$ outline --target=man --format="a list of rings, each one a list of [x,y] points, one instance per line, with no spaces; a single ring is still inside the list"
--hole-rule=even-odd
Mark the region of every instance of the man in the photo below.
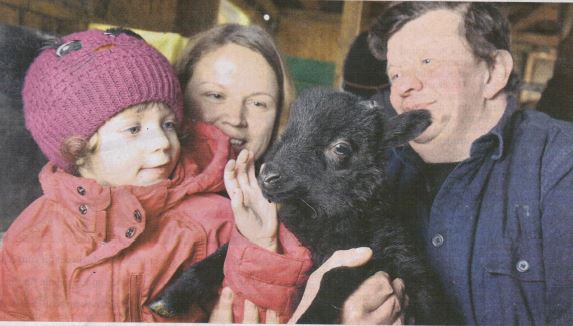
[[[510,52],[508,23],[495,7],[486,3],[468,3],[404,2],[390,8],[377,21],[370,33],[370,47],[378,58],[388,60],[387,72],[391,81],[390,102],[398,113],[424,108],[431,112],[433,123],[425,132],[406,147],[394,149],[387,172],[398,188],[397,196],[405,216],[413,216],[412,224],[419,234],[432,266],[439,275],[446,291],[467,323],[492,324],[572,324],[573,315],[573,126],[535,111],[518,111],[516,100],[511,94],[515,84],[512,72],[513,64]]]

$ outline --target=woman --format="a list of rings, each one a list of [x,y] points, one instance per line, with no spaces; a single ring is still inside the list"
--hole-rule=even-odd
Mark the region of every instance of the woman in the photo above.
[[[293,98],[292,87],[282,59],[271,37],[261,27],[229,24],[215,27],[194,38],[179,57],[175,64],[176,70],[184,91],[186,108],[191,117],[200,119],[215,125],[231,138],[231,144],[237,153],[242,149],[247,149],[253,153],[256,161],[262,156],[288,117],[288,106]]]
[[[192,119],[201,119],[216,126],[230,138],[230,143],[237,154],[244,148],[253,154],[249,157],[259,161],[288,118],[288,106],[293,97],[291,84],[286,72],[284,63],[270,35],[259,27],[230,24],[215,27],[194,38],[180,56],[175,65],[184,93],[186,108]],[[341,319],[342,323],[391,323],[405,321],[401,308],[405,300],[403,283],[399,279],[391,282],[387,274],[379,273],[365,282],[345,303]],[[364,263],[370,258],[371,250],[348,250],[336,253],[312,275],[307,284],[305,295],[294,316],[295,320],[306,308],[316,294],[322,276],[326,271],[339,266],[356,266]],[[231,294],[221,296],[218,306],[212,316],[212,322],[232,322],[229,312],[232,298]],[[242,192],[251,198],[246,202],[256,202],[264,206],[267,211],[276,210],[273,204],[266,203],[255,181],[251,186],[250,192]],[[245,302],[245,321],[258,323],[258,315],[250,303]],[[234,166],[227,165],[225,173],[247,173],[235,170]],[[228,191],[233,202],[234,191]],[[230,188],[238,187],[236,182]],[[252,163],[247,169],[253,169]]]

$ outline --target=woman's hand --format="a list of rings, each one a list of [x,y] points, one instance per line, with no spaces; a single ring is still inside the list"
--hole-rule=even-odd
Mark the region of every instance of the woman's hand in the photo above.
[[[404,293],[404,284],[399,278],[391,282],[387,273],[378,272],[366,280],[344,303],[340,318],[342,324],[404,324],[404,310],[407,305],[408,298]],[[322,278],[326,272],[341,266],[354,267],[361,266],[370,260],[372,253],[371,248],[358,248],[354,249],[336,251],[326,262],[310,275],[301,301],[289,323],[295,323],[308,308],[315,298],[318,292]]]
[[[234,322],[233,317],[232,305],[233,301],[233,291],[227,287],[222,290],[221,295],[212,312],[208,323],[229,324]],[[259,317],[258,309],[256,305],[245,299],[244,304],[243,319],[242,323],[247,324],[255,324],[260,322]],[[268,324],[278,324],[279,322],[278,314],[272,310],[266,310],[265,323]]]
[[[231,160],[226,164],[224,174],[224,180],[226,188],[231,200],[232,209],[234,213],[236,225],[240,233],[252,242],[259,246],[275,252],[278,250],[278,243],[277,239],[278,223],[276,204],[271,203],[264,198],[255,176],[253,154],[247,150],[242,150],[236,160]]]

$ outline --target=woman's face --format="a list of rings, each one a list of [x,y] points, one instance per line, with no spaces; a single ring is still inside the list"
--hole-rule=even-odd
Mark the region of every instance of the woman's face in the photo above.
[[[260,158],[268,147],[272,134],[277,114],[278,98],[278,84],[274,72],[262,55],[245,47],[231,43],[223,46],[203,56],[195,65],[193,75],[186,88],[185,95],[194,115],[205,121],[214,125],[230,137],[231,144],[236,153],[243,149],[247,149],[251,151],[256,159]]]

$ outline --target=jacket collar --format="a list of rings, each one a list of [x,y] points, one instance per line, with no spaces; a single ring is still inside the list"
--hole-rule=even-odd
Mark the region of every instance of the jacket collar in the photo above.
[[[40,182],[46,197],[59,203],[71,211],[76,213],[88,231],[92,231],[96,228],[94,219],[98,213],[104,211],[108,214],[118,210],[112,206],[130,206],[125,203],[131,203],[131,211],[127,212],[129,216],[136,214],[134,210],[143,210],[139,213],[148,218],[157,215],[181,202],[188,195],[205,192],[218,192],[224,189],[223,176],[224,167],[232,152],[230,146],[228,138],[215,127],[198,121],[193,126],[193,137],[190,143],[186,145],[179,162],[176,167],[172,178],[150,186],[127,186],[109,187],[101,186],[94,180],[72,175],[49,163],[40,171]]]

